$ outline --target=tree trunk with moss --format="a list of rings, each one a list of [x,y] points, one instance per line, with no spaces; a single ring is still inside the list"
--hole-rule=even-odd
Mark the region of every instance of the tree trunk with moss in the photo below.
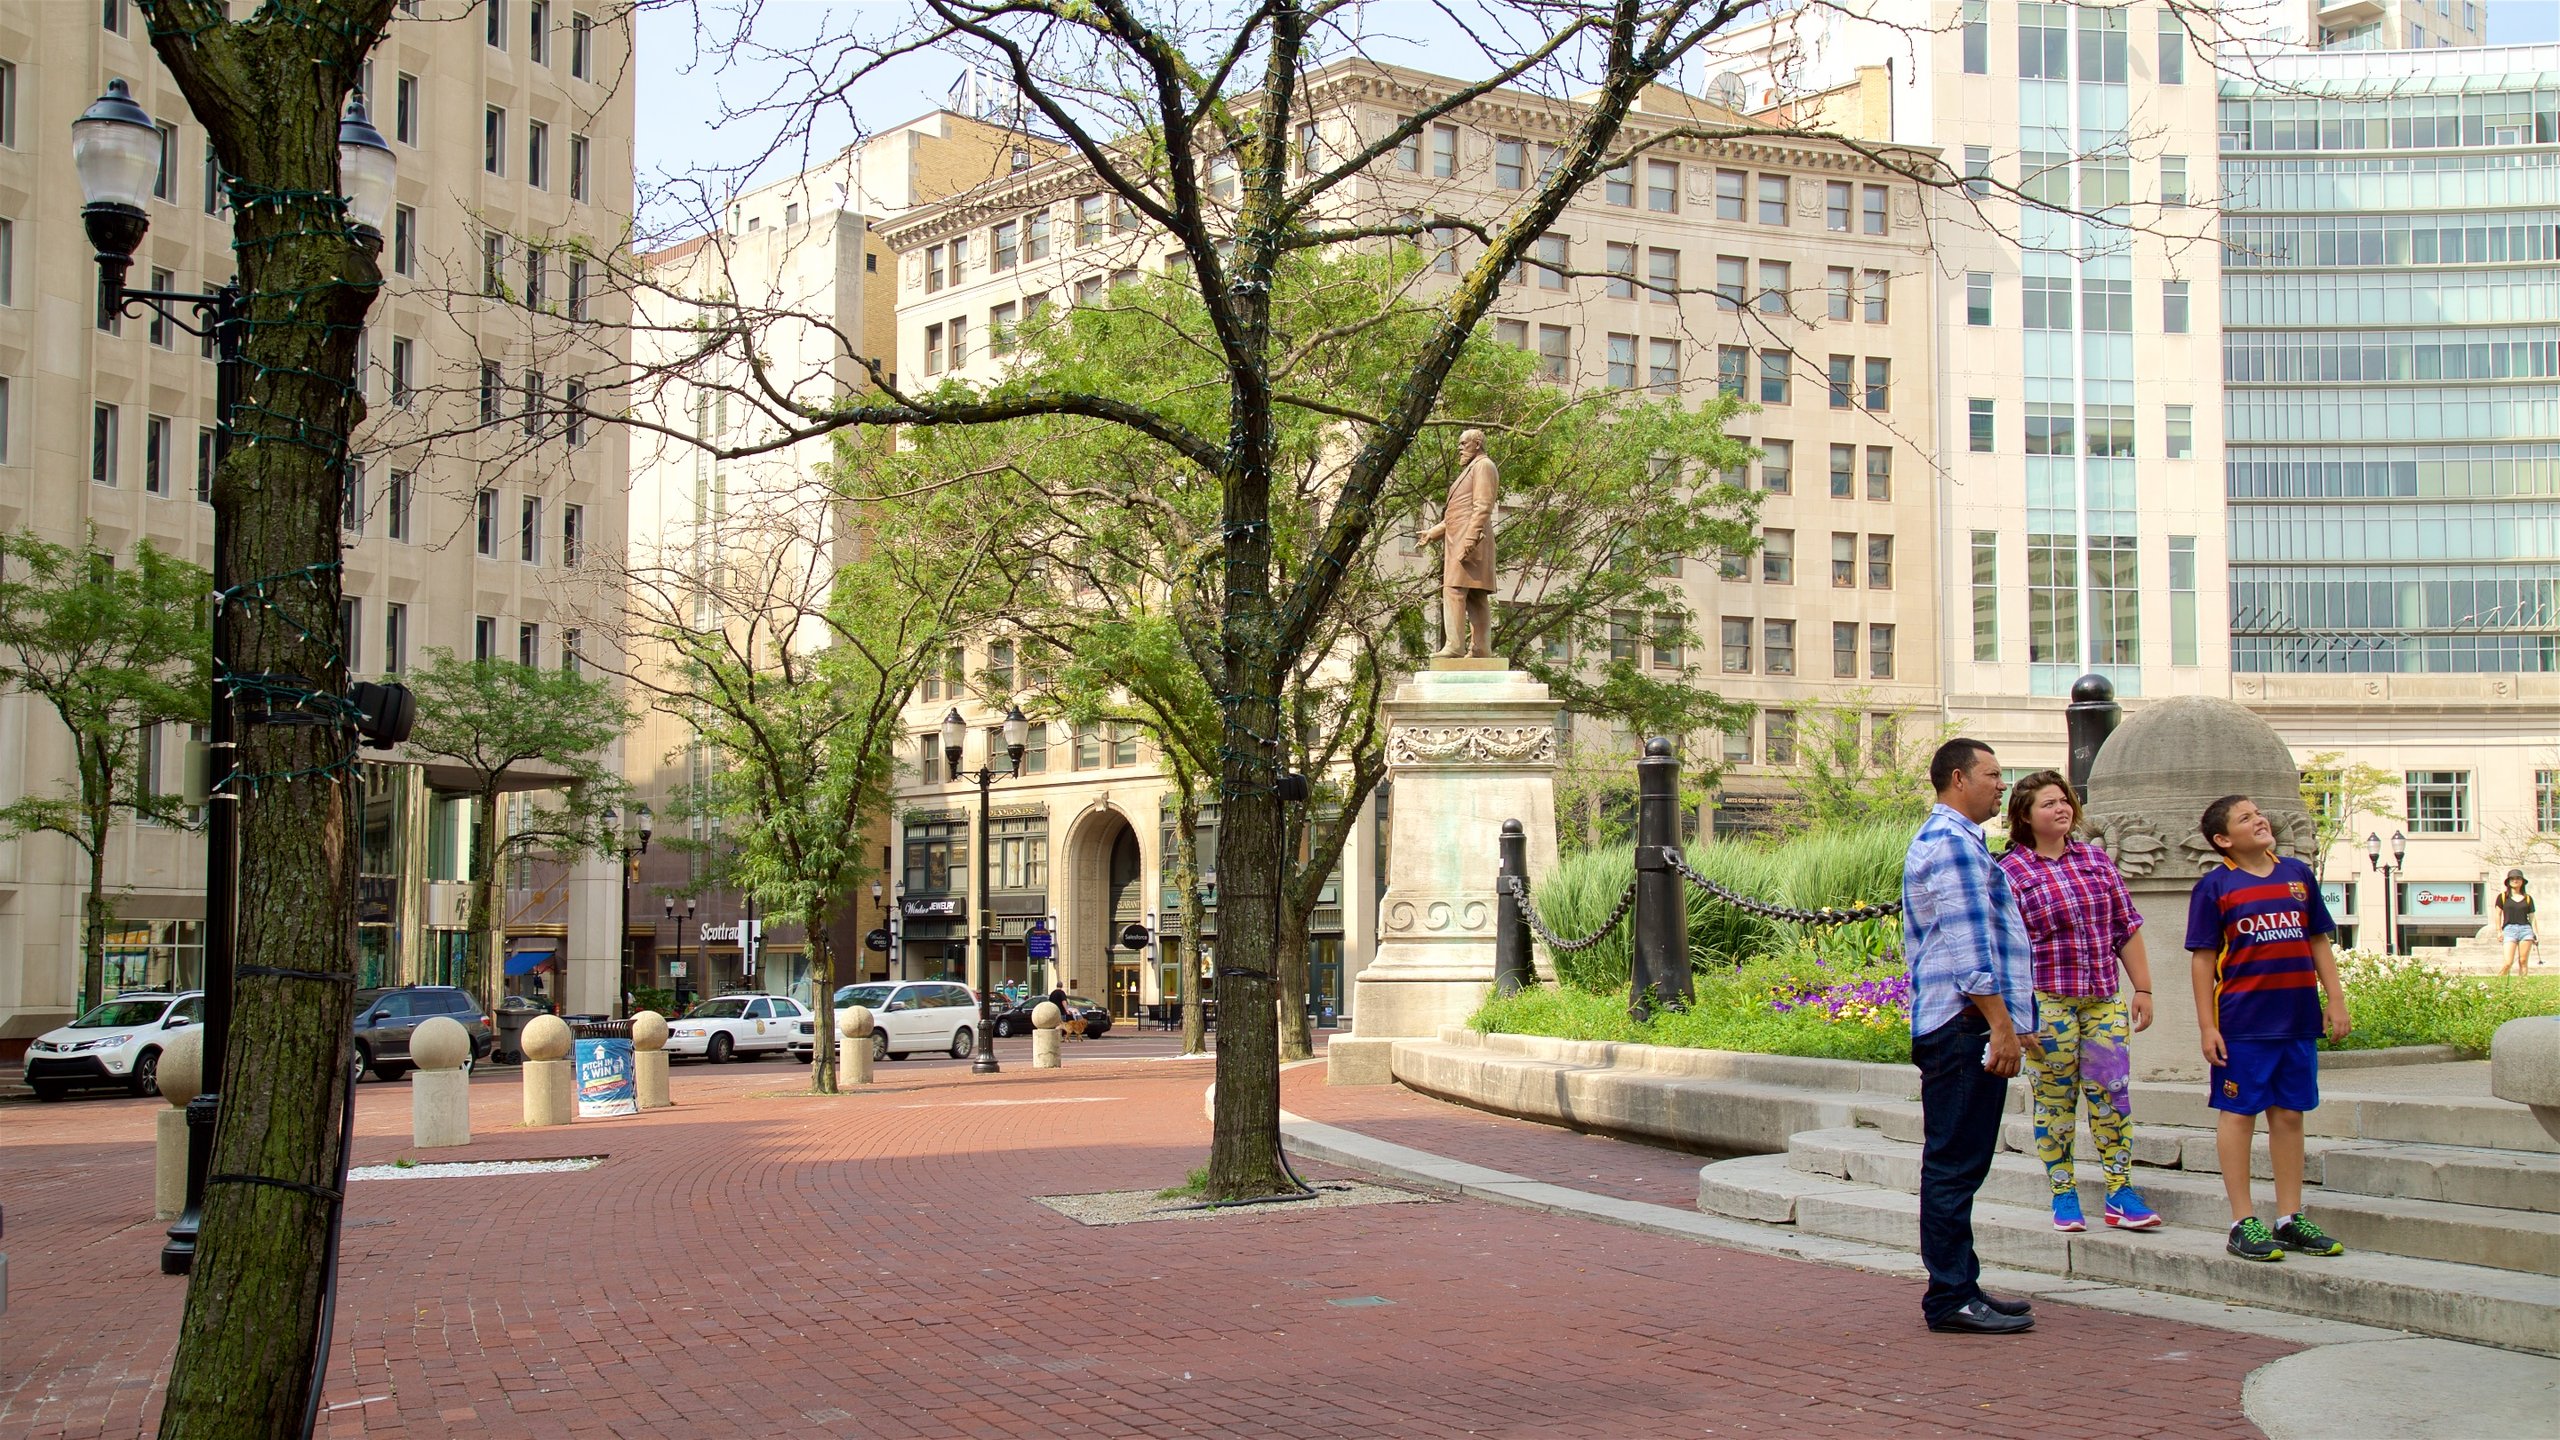
[[[493,783],[474,797],[478,813],[474,834],[471,877],[466,900],[466,926],[476,972],[484,985],[483,1006],[494,1014],[505,997],[505,956],[497,905],[498,871],[504,838],[499,813],[501,794]],[[555,1012],[565,1012],[565,1003],[554,1006]]]
[[[381,278],[375,259],[350,232],[339,193],[336,134],[343,102],[389,19],[393,0],[272,0],[237,22],[209,0],[141,0],[154,46],[207,130],[230,185],[248,375],[233,442],[211,486],[234,667],[280,704],[343,694],[347,667],[335,644],[341,591],[339,509],[350,433],[363,413],[354,389],[356,340]],[[210,1183],[159,1434],[189,1440],[299,1436],[315,1379],[326,1254],[340,1179],[339,1117],[348,1097],[354,938],[353,734],[338,724],[243,724],[234,791],[239,797],[237,973]]]
[[[1178,776],[1175,876],[1180,916],[1180,934],[1175,956],[1184,1056],[1204,1053],[1206,1046],[1200,970],[1207,914],[1199,893],[1198,832],[1202,809],[1197,784]]]
[[[817,1094],[837,1094],[839,1085],[838,1048],[832,994],[834,988],[832,939],[829,930],[830,916],[822,911],[812,911],[806,923],[812,989],[813,1035],[811,1090]]]

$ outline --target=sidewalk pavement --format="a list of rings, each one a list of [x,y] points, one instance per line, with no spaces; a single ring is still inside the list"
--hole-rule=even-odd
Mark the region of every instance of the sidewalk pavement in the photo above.
[[[885,1067],[871,1092],[830,1099],[796,1095],[806,1071],[784,1063],[679,1068],[675,1110],[542,1132],[515,1127],[517,1090],[492,1076],[473,1085],[475,1144],[419,1160],[608,1156],[583,1173],[366,1181],[353,1187],[324,1436],[1214,1436],[2245,1435],[2243,1379],[2296,1345],[2142,1314],[2044,1304],[2033,1335],[1996,1341],[1927,1334],[1909,1281],[1474,1199],[1085,1229],[1033,1201],[1039,1195],[1173,1186],[1205,1158],[1207,1063],[1074,1057],[1066,1071],[1033,1073],[1010,1041],[1006,1074],[974,1079],[956,1062]],[[183,1293],[155,1270],[163,1227],[149,1221],[151,1101],[105,1100],[11,1109],[0,1135],[15,1294],[0,1327],[0,1434],[40,1439],[148,1433]],[[1686,1157],[1471,1115],[1393,1091],[1345,1092],[1337,1122],[1455,1146],[1466,1132],[1517,1168],[1572,1153],[1542,1173],[1669,1207]],[[360,1164],[406,1156],[407,1086],[367,1084],[359,1099]],[[1291,1107],[1318,1106],[1301,1070],[1288,1076]]]

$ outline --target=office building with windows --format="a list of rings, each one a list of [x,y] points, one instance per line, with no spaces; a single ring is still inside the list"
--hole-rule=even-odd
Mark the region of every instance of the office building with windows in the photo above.
[[[1668,140],[1593,183],[1502,288],[1487,324],[1494,338],[1533,353],[1554,382],[1706,398],[1729,390],[1752,404],[1732,425],[1761,452],[1732,482],[1759,493],[1760,548],[1752,556],[1675,556],[1699,646],[1656,642],[1653,618],[1631,614],[1611,631],[1609,656],[1680,672],[1754,708],[1734,734],[1685,737],[1727,775],[1711,829],[1761,825],[1797,763],[1798,724],[1808,706],[1847,707],[1864,743],[1895,743],[1902,714],[1935,711],[1939,581],[1931,458],[1938,450],[1927,223],[1918,185],[1844,146],[1774,136]],[[1149,743],[1132,733],[1075,731],[1037,714],[1026,777],[1001,787],[989,901],[999,929],[998,978],[1082,988],[1123,1014],[1171,999],[1179,988],[1163,957],[1119,944],[1123,926],[1175,924],[1170,789]],[[1060,158],[883,226],[897,253],[898,370],[911,385],[1003,375],[1011,329],[1044,309],[1109,302],[1117,287],[1182,269],[1176,248],[1113,203],[1079,162]],[[1015,692],[1016,636],[972,635],[913,702],[895,823],[912,974],[956,971],[966,954],[974,799],[942,772],[936,726],[955,703],[977,730],[1002,713],[984,697]],[[1570,102],[1504,91],[1463,108],[1331,196],[1344,218],[1501,214],[1555,155],[1579,117]],[[1383,829],[1374,811],[1359,820],[1309,935],[1310,1005],[1341,1007],[1375,943]],[[1363,61],[1314,75],[1302,145],[1340,155],[1456,82]],[[1701,99],[1658,88],[1639,102],[1622,144],[1697,120],[1731,125],[1738,117]],[[1432,272],[1455,276],[1478,244],[1454,227],[1423,237]],[[1022,935],[1042,916],[1057,920],[1056,967],[1032,968]],[[1405,516],[1389,552],[1428,566],[1431,552],[1411,539],[1430,516]],[[1633,741],[1585,722],[1574,739],[1634,759]],[[1213,158],[1202,177],[1213,198],[1235,194],[1232,163]],[[1215,871],[1214,815],[1200,837],[1203,869]]]
[[[592,316],[576,246],[610,247],[627,231],[633,194],[629,34],[618,8],[571,0],[404,0],[365,72],[371,114],[398,159],[397,201],[382,259],[386,279],[358,351],[370,416],[345,493],[344,646],[357,679],[401,677],[436,647],[551,665],[577,663],[575,586],[586,556],[622,545],[624,449],[620,428],[562,420],[557,405],[577,400],[542,374],[547,334],[587,320],[619,322],[602,295]],[[69,127],[112,78],[124,78],[166,136],[160,178],[132,285],[197,290],[232,276],[228,203],[205,134],[152,49],[140,8],[126,0],[71,4],[0,0],[0,525],[125,556],[142,539],[203,564],[210,559],[215,377],[211,346],[146,313],[97,321],[97,270],[81,222]],[[507,819],[478,815],[453,774],[397,754],[367,764],[359,905],[361,982],[446,981],[491,988],[463,971],[463,894],[475,828]],[[0,842],[0,1056],[65,1019],[80,986],[82,868],[68,842],[39,834]],[[198,835],[178,829],[125,823],[112,835],[105,869],[116,912],[106,969],[109,987],[191,985],[201,977],[204,851]],[[615,996],[610,866],[525,864],[506,877],[501,909],[522,974],[574,1010],[608,1010]],[[47,709],[17,693],[0,698],[0,800],[62,792],[74,784],[68,738]],[[143,735],[141,780],[163,793],[180,790],[187,735]],[[484,384],[507,433],[460,439]],[[502,265],[504,283],[481,295],[483,263]]]

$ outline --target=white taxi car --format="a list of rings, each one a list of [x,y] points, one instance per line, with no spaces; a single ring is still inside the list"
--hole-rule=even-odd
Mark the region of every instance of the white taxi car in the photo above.
[[[810,1013],[794,998],[770,995],[725,995],[698,1003],[669,1023],[665,1049],[670,1056],[697,1057],[714,1064],[738,1057],[787,1053]]]
[[[115,1087],[139,1095],[157,1094],[156,1071],[169,1032],[202,1022],[202,992],[179,993],[127,993],[99,1005],[66,1026],[40,1035],[30,1046],[25,1059],[25,1080],[41,1100],[57,1100],[73,1088]]]

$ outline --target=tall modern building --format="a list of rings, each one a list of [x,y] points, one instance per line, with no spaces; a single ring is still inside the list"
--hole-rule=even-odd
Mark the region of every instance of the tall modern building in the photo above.
[[[581,647],[570,614],[584,555],[622,546],[624,445],[618,426],[556,426],[543,435],[423,446],[414,436],[471,426],[467,410],[491,355],[505,395],[559,395],[536,359],[550,332],[615,316],[611,296],[588,297],[572,244],[609,248],[626,233],[633,200],[630,40],[618,8],[569,0],[423,0],[401,6],[366,70],[372,114],[397,154],[398,203],[383,259],[389,283],[371,313],[361,352],[371,412],[341,516],[347,543],[345,642],[357,677],[401,676],[430,648],[570,664]],[[0,0],[0,525],[124,556],[142,538],[201,563],[209,559],[215,369],[208,346],[149,316],[97,321],[97,271],[81,224],[68,127],[112,79],[123,78],[166,135],[150,228],[131,282],[161,289],[199,289],[232,276],[229,217],[206,137],[151,48],[138,6]],[[464,969],[463,888],[474,827],[506,820],[477,814],[452,773],[397,755],[367,766],[359,909],[362,983],[442,980],[490,988]],[[66,841],[43,835],[0,841],[0,1056],[65,1019],[79,988],[82,869]],[[116,912],[106,968],[109,987],[191,985],[202,974],[203,842],[178,829],[126,824],[112,837],[106,870]],[[573,1010],[609,1009],[615,985],[610,866],[522,867],[504,891],[505,923],[524,984],[539,978]],[[0,800],[62,792],[73,774],[68,739],[48,710],[16,693],[0,699]],[[144,781],[178,790],[186,735],[144,735]],[[508,282],[481,298],[481,268],[502,262]]]
[[[2220,86],[2218,136],[2233,694],[2266,715],[2302,753],[2340,752],[2401,777],[2391,817],[2355,827],[2356,836],[2404,831],[2410,848],[2393,907],[2410,942],[2441,945],[2481,930],[2485,895],[2531,836],[2560,829],[2560,279],[2560,46],[2283,54],[2236,67]],[[2333,858],[2333,875],[2371,869],[2351,854]],[[2545,846],[2538,878],[2560,880]]]
[[[1533,353],[1555,383],[1705,398],[1726,389],[1754,405],[1732,428],[1762,452],[1733,482],[1759,492],[1762,548],[1750,557],[1659,557],[1681,575],[1702,650],[1655,640],[1652,618],[1629,613],[1612,631],[1608,655],[1667,672],[1693,667],[1699,682],[1754,708],[1731,735],[1692,737],[1728,766],[1715,829],[1751,828],[1786,787],[1805,709],[1864,697],[1852,719],[1866,743],[1891,742],[1900,713],[1937,707],[1931,659],[1942,643],[1931,458],[1940,450],[1926,206],[1913,182],[1849,147],[1775,135],[1664,140],[1581,195],[1499,294],[1489,324],[1494,338]],[[989,836],[989,892],[974,894],[974,804],[942,769],[936,726],[953,705],[979,730],[1003,712],[983,698],[1015,690],[1017,638],[1000,630],[969,638],[911,705],[894,834],[907,921],[903,961],[917,976],[959,970],[974,913],[994,915],[996,978],[1083,990],[1125,1015],[1178,993],[1166,950],[1129,949],[1118,938],[1132,922],[1159,934],[1177,923],[1171,790],[1150,744],[1134,733],[1035,724],[1024,776],[1003,786]],[[1040,163],[882,227],[895,251],[899,371],[921,383],[1001,377],[1011,328],[1042,309],[1111,302],[1115,287],[1180,268],[1176,246],[1116,207],[1079,160]],[[1432,212],[1491,219],[1514,205],[1581,118],[1572,102],[1506,90],[1467,105],[1331,197],[1344,222]],[[1358,821],[1309,933],[1310,1004],[1342,1006],[1377,940],[1382,827],[1373,811]],[[1311,145],[1344,154],[1458,82],[1364,62],[1331,67],[1310,79]],[[1626,140],[1738,117],[1701,99],[1657,87],[1629,119]],[[1429,242],[1434,275],[1460,273],[1474,245],[1454,226]],[[1044,917],[1055,920],[1056,963],[1032,961],[1025,930]],[[1233,172],[1213,162],[1204,178],[1212,196],[1233,195]],[[1428,517],[1407,515],[1401,554],[1430,563],[1410,536]],[[1214,813],[1201,836],[1204,868],[1215,871]],[[1628,737],[1589,736],[1629,757]]]

